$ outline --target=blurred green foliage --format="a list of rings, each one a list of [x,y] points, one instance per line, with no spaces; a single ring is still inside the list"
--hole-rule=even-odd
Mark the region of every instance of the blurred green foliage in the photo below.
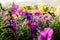
[[[4,29],[0,28],[0,40],[35,40],[37,38],[34,36],[30,35],[28,26],[25,24],[23,27],[21,26],[24,20],[23,21],[20,19],[19,18],[17,25],[18,36],[19,35],[18,37],[15,37],[12,31],[10,30],[12,29]],[[58,17],[54,17],[54,21],[52,18],[51,21],[49,24],[49,26],[53,28],[54,29],[54,33],[52,39],[53,40],[59,40],[60,38],[60,25],[59,18]],[[3,19],[2,20],[2,16],[0,16],[0,27],[2,27],[5,23]],[[47,24],[43,25],[38,21],[39,26],[43,28],[43,30],[46,26],[47,28]]]

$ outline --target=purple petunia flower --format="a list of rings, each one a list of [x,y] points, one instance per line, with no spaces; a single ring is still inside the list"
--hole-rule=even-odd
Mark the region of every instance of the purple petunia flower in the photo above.
[[[16,23],[14,18],[12,16],[12,19],[8,22],[11,22],[7,24],[2,28],[11,28],[17,38],[18,35],[16,27]]]
[[[36,34],[37,30],[41,30],[41,28],[39,28],[38,24],[33,21],[28,21],[28,23],[27,23],[30,29],[30,33],[33,35],[38,35]]]
[[[11,8],[12,12],[12,14],[18,14],[18,5],[17,5],[14,3],[13,3]]]
[[[51,40],[53,33],[53,29],[49,27],[47,28],[46,28],[42,31],[41,31],[39,36],[38,34],[37,40]]]
[[[45,16],[45,17],[40,19],[41,23],[44,24],[48,22],[51,18],[51,16],[47,16],[49,15]]]
[[[33,21],[33,17],[32,16],[29,12],[25,11],[24,14],[25,14],[25,18],[30,21]]]
[[[49,16],[45,16],[44,18],[46,21],[50,20],[51,17]]]
[[[17,30],[16,27],[16,20],[12,17],[11,21],[12,25],[12,29],[16,36],[18,36]]]
[[[42,17],[42,13],[36,10],[33,12],[33,15],[38,19]]]

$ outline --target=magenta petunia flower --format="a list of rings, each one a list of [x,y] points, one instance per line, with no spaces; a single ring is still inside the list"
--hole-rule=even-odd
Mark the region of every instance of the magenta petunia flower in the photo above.
[[[41,31],[39,36],[38,34],[37,40],[51,40],[53,33],[53,29],[49,27],[47,28],[46,28],[42,31]]]
[[[33,12],[33,15],[38,19],[42,17],[42,13],[36,10]]]
[[[17,5],[14,3],[13,3],[11,8],[12,12],[12,14],[18,14],[18,5]]]
[[[19,10],[19,14],[22,16],[24,16],[24,10]]]

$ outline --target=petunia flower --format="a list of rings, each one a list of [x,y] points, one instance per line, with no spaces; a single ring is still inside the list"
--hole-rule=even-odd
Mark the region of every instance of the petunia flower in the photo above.
[[[51,16],[49,15],[45,15],[44,17],[40,19],[41,23],[44,24],[48,22],[51,18]]]
[[[36,10],[33,12],[33,15],[38,19],[42,17],[42,13]]]
[[[18,36],[17,30],[16,27],[16,20],[12,17],[11,21],[12,23],[12,29],[15,35]]]
[[[8,11],[7,10],[3,12],[3,19],[6,20],[7,18]]]
[[[17,5],[14,3],[13,3],[11,8],[12,14],[18,14],[18,5]]]
[[[49,27],[48,28],[44,28],[44,30],[40,32],[40,35],[38,35],[37,40],[51,40],[53,33],[53,29]]]
[[[46,20],[42,19],[40,19],[40,20],[42,24],[46,24]]]
[[[30,33],[33,35],[38,35],[36,34],[37,30],[41,30],[41,29],[38,25],[38,24],[33,21],[28,21],[28,24],[27,22],[29,29],[30,27]]]
[[[10,22],[3,27],[4,28],[8,28],[12,29],[12,30],[17,38],[18,35],[16,27],[16,20],[12,17],[13,18],[9,21]]]
[[[30,21],[33,21],[33,17],[32,16],[29,12],[25,11],[24,14],[25,14],[25,18]]]
[[[24,16],[24,10],[19,10],[19,15]]]
[[[7,9],[6,11],[3,12],[3,15],[7,15],[8,13]]]
[[[45,16],[44,18],[46,21],[50,20],[51,17],[49,16]]]

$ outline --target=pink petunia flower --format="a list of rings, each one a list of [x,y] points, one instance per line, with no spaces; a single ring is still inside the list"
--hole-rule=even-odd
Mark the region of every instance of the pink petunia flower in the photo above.
[[[12,12],[12,14],[18,14],[18,5],[17,5],[14,3],[13,3],[11,8]]]
[[[47,28],[46,28],[42,31],[41,31],[39,36],[38,34],[37,40],[51,40],[53,33],[53,29],[49,27]]]
[[[7,18],[8,11],[4,11],[3,14],[3,19],[6,20]]]
[[[33,12],[33,15],[38,19],[42,17],[42,13],[36,10]]]

